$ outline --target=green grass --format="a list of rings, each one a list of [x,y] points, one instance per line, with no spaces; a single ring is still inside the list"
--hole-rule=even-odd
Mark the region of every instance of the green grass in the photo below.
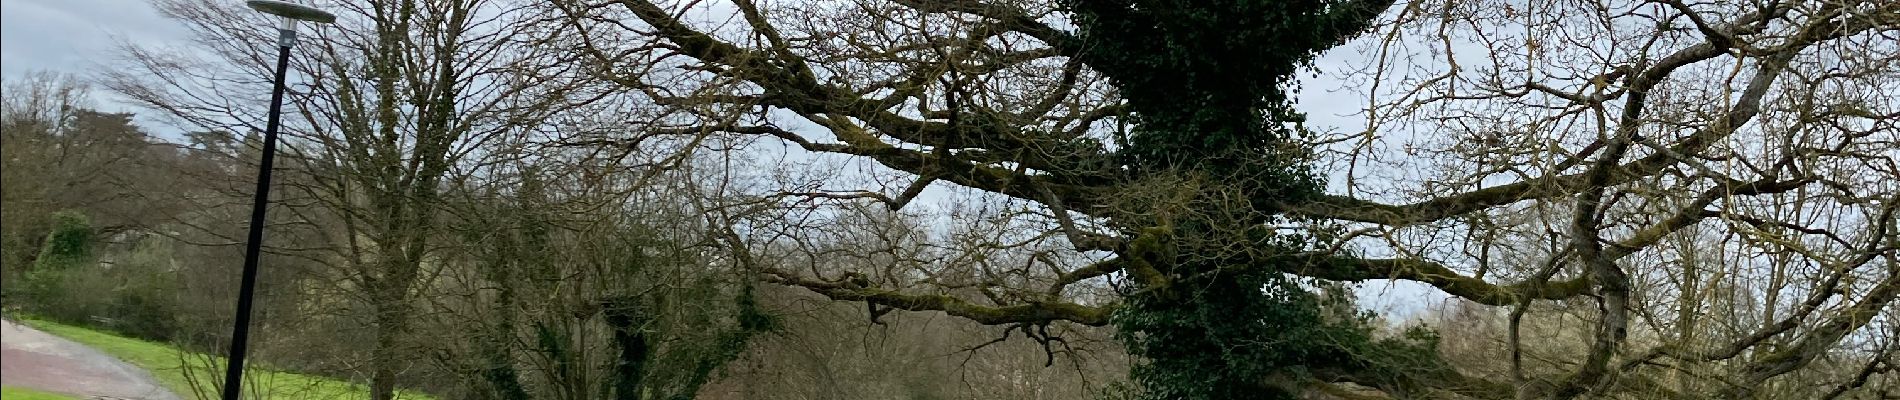
[[[223,377],[224,358],[184,352],[165,344],[124,337],[81,327],[34,319],[22,319],[17,322],[91,347],[149,371],[162,384],[183,398],[216,398],[219,389],[212,384]],[[367,390],[364,385],[317,376],[255,367],[253,362],[246,365],[245,391],[248,399],[289,400],[345,400],[368,399]],[[429,400],[427,396],[418,393],[402,391],[397,398],[412,400]],[[11,391],[5,400],[15,400]],[[194,390],[193,381],[199,382]]]
[[[78,398],[62,394],[11,386],[0,386],[0,398],[7,400],[78,400]]]

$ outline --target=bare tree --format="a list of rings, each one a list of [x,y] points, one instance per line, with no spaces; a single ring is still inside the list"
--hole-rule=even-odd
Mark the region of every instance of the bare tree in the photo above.
[[[0,138],[6,145],[0,148],[0,162],[4,162],[4,186],[0,186],[0,213],[7,222],[0,236],[5,249],[4,270],[10,279],[31,264],[49,227],[49,215],[57,209],[51,191],[58,178],[46,179],[46,175],[54,175],[68,154],[85,148],[68,145],[73,135],[62,135],[61,131],[85,103],[86,88],[69,78],[43,73],[31,75],[19,81],[8,81],[3,89],[4,103],[0,103]]]
[[[437,258],[441,192],[454,181],[478,174],[493,160],[488,146],[498,138],[529,133],[582,97],[571,73],[534,42],[534,14],[508,1],[343,1],[320,4],[340,15],[336,25],[316,28],[297,49],[294,81],[285,131],[289,136],[294,176],[285,196],[295,202],[280,209],[317,228],[324,238],[300,247],[305,256],[336,267],[325,273],[368,309],[368,326],[376,334],[367,354],[371,398],[392,399],[398,378],[413,358],[407,337],[418,291],[429,284],[428,265]],[[260,97],[268,86],[268,23],[263,16],[237,9],[242,5],[224,1],[157,0],[159,10],[190,28],[194,46],[186,49],[127,48],[132,65],[106,74],[107,86],[196,130],[219,132],[254,132],[263,118]]]
[[[809,210],[764,222],[730,221],[754,240],[808,250],[810,267],[770,266],[763,279],[880,309],[936,311],[986,324],[1038,327],[1058,322],[1117,326],[1150,363],[1234,376],[1211,384],[1217,392],[1275,391],[1332,397],[1365,386],[1395,397],[1570,398],[1661,391],[1635,386],[1667,361],[1727,364],[1718,383],[1686,395],[1761,397],[1763,384],[1808,367],[1888,315],[1900,285],[1896,266],[1894,130],[1894,34],[1900,30],[1900,4],[1877,1],[1789,1],[1692,4],[1674,1],[1534,3],[1340,1],[1293,5],[1275,15],[1228,2],[859,1],[770,5],[748,0],[713,3],[555,1],[569,17],[572,42],[595,72],[667,109],[666,118],[599,142],[635,146],[653,138],[723,136],[753,140],[768,158],[773,143],[825,167],[862,166],[871,180],[771,181],[729,207],[763,202]],[[1324,298],[1320,286],[1377,279],[1417,282],[1479,305],[1517,308],[1582,302],[1590,328],[1582,349],[1545,372],[1514,368],[1505,376],[1472,376],[1413,352],[1431,341],[1377,339],[1358,332],[1343,312],[1304,308],[1297,323],[1239,313],[1196,321],[1116,319],[1145,313],[1190,313],[1221,303],[1243,308],[1290,298]],[[952,218],[999,236],[928,258],[884,251],[883,265],[843,267],[835,259],[847,250],[804,245],[853,202],[903,209],[929,190],[962,191],[999,205],[993,219]],[[1363,33],[1374,66],[1364,71],[1366,129],[1313,135],[1238,118],[1207,120],[1182,108],[1295,123],[1278,88],[1227,99],[1222,87],[1283,88],[1307,57]],[[1663,338],[1639,348],[1633,328],[1676,324],[1647,316],[1662,296],[1686,301],[1677,317],[1754,301],[1754,314],[1732,334]],[[1281,354],[1223,330],[1343,332],[1336,342],[1310,342],[1318,355],[1258,371],[1218,371],[1219,362]],[[1301,165],[1348,170],[1337,190],[1304,196]],[[1694,261],[1665,263],[1667,242],[1696,234],[1720,238]],[[1238,49],[1299,46],[1261,66],[1222,58],[1254,55]],[[1192,34],[1229,25],[1253,29],[1219,41]],[[1695,284],[1645,293],[1636,286],[1655,278]],[[1314,24],[1306,31],[1284,31],[1261,14]],[[1284,175],[1237,175],[1209,166],[1225,164],[1238,171],[1292,170]],[[1236,130],[1241,154],[1212,150]],[[1720,272],[1718,277],[1678,272],[1645,276],[1660,267]],[[1016,254],[1020,264],[992,263],[997,252]],[[1195,349],[1229,352],[1200,359]],[[1155,54],[1124,54],[1147,45]],[[1872,361],[1859,371],[1886,371]]]
[[[1340,163],[1375,178],[1400,169],[1426,170],[1434,179],[1418,190],[1390,184],[1352,185],[1346,190],[1367,198],[1477,200],[1479,204],[1435,203],[1467,215],[1451,224],[1390,224],[1376,231],[1390,252],[1423,255],[1540,285],[1574,284],[1600,299],[1587,351],[1568,376],[1513,373],[1518,387],[1550,387],[1559,395],[1609,391],[1668,374],[1713,374],[1684,380],[1671,393],[1731,398],[1756,396],[1762,386],[1850,345],[1849,335],[1875,335],[1868,324],[1889,310],[1896,276],[1892,274],[1896,170],[1891,158],[1893,111],[1895,6],[1878,2],[1784,2],[1769,4],[1692,4],[1666,1],[1604,2],[1569,4],[1415,4],[1402,8],[1381,39],[1366,46],[1380,60],[1361,72],[1369,95],[1365,130],[1337,136]],[[1413,157],[1392,157],[1370,149],[1390,145],[1418,151]],[[1567,280],[1559,275],[1572,267],[1583,273]],[[1534,352],[1512,342],[1513,355]],[[1463,242],[1456,252],[1439,246]],[[1486,202],[1479,193],[1504,196]]]

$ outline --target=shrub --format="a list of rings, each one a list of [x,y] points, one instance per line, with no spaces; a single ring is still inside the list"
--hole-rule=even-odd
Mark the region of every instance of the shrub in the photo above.
[[[104,254],[85,215],[71,210],[53,214],[54,225],[34,265],[24,276],[25,287],[21,297],[23,308],[32,313],[54,321],[101,328],[148,340],[169,340],[177,331],[177,314],[176,281],[168,271],[171,261],[170,244],[154,237],[141,240],[131,250],[115,254]],[[115,260],[108,263],[100,262],[102,255]]]

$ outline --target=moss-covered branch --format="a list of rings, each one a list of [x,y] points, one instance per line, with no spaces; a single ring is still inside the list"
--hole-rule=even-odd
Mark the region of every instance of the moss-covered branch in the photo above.
[[[1504,305],[1515,304],[1522,300],[1549,300],[1566,299],[1588,293],[1592,286],[1587,276],[1547,283],[1529,282],[1510,284],[1497,284],[1459,273],[1440,263],[1412,258],[1372,259],[1330,254],[1305,253],[1264,258],[1256,267],[1273,269],[1302,276],[1339,281],[1361,281],[1375,279],[1395,279],[1415,281],[1431,285],[1451,295],[1486,305]]]
[[[1091,326],[1107,325],[1113,305],[1091,306],[1060,302],[1037,302],[992,306],[982,305],[952,296],[939,294],[910,294],[888,289],[862,286],[849,282],[828,282],[802,278],[787,272],[767,269],[766,281],[773,283],[801,287],[835,300],[846,301],[859,301],[911,311],[939,311],[987,325],[996,325],[1016,323],[1044,323],[1054,321],[1068,321]]]

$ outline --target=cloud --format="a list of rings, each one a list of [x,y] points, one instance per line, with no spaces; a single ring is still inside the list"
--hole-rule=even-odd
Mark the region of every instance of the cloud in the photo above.
[[[5,0],[0,7],[0,78],[12,80],[36,71],[54,72],[85,78],[94,77],[99,69],[112,67],[120,55],[117,45],[126,42],[143,45],[170,45],[187,41],[187,31],[157,11],[147,0]],[[95,107],[108,111],[137,112],[141,110],[118,95],[94,90],[91,97]],[[162,135],[172,132],[145,118],[139,120],[147,129]]]
[[[8,0],[0,11],[0,74],[13,78],[38,70],[84,75],[110,64],[116,55],[116,38],[130,38],[139,42],[183,41],[184,29],[175,26],[148,3],[140,0]]]
[[[0,10],[0,75],[7,79],[15,79],[34,71],[46,71],[82,77],[91,76],[101,68],[110,68],[117,60],[119,43],[128,41],[139,44],[165,44],[185,41],[186,31],[161,14],[148,2],[141,0],[8,0]],[[94,98],[110,103],[118,103],[108,96]]]

